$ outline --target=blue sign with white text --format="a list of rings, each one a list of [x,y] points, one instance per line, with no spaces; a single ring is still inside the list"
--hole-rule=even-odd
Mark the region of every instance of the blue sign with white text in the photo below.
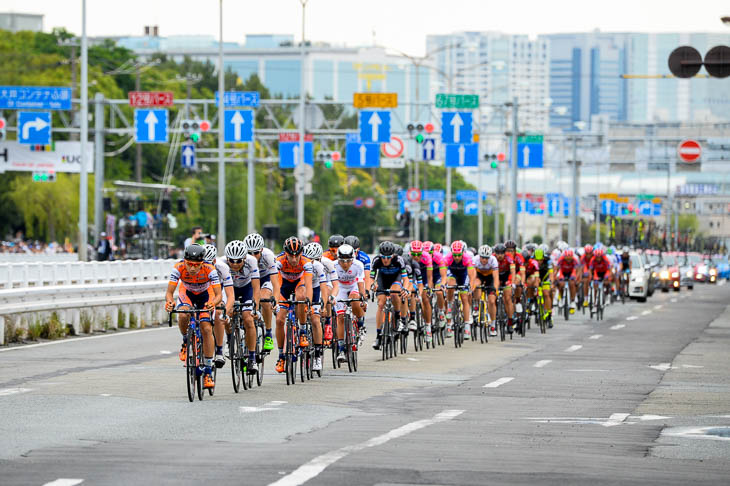
[[[168,109],[135,109],[135,135],[137,143],[166,143],[168,140]]]
[[[300,142],[280,142],[279,146],[280,162],[279,167],[283,169],[292,169],[296,167],[302,159]],[[313,142],[304,141],[304,162],[309,165],[314,165],[313,150]]]
[[[380,145],[377,143],[348,143],[346,146],[346,167],[351,168],[377,168],[380,164]]]
[[[442,112],[442,142],[446,144],[467,144],[472,142],[472,113],[468,112]]]
[[[471,143],[469,144],[452,144],[446,145],[445,167],[478,167],[478,143]]]
[[[63,110],[70,110],[72,97],[71,88],[64,87],[22,86],[0,86],[0,109],[40,109]]]
[[[445,200],[445,190],[422,190],[422,200]]]
[[[360,134],[360,139],[362,143],[386,143],[391,141],[391,113],[388,111],[378,111],[366,110],[360,112],[359,120]]]
[[[224,137],[225,143],[232,143],[249,142],[253,141],[253,110],[225,110]]]
[[[33,145],[50,145],[51,141],[51,112],[18,112],[18,134],[17,139],[19,143]]]
[[[258,107],[260,103],[260,96],[258,92],[239,92],[234,91],[232,92],[224,92],[224,107]],[[215,100],[216,106],[219,106],[219,92],[215,91]]]

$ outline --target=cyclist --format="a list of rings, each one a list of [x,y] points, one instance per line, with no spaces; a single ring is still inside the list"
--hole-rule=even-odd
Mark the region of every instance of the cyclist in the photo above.
[[[629,247],[624,246],[620,255],[619,265],[619,269],[622,275],[627,274],[626,279],[629,280],[631,271],[631,261],[629,255]],[[625,290],[628,292],[628,283]]]
[[[378,308],[376,316],[377,335],[372,347],[376,350],[380,349],[386,297],[383,291],[388,290],[393,292],[390,296],[395,311],[393,316],[398,324],[397,332],[403,332],[406,328],[406,318],[408,307],[402,299],[407,298],[408,292],[405,287],[409,282],[405,262],[402,257],[397,255],[395,245],[389,241],[385,241],[379,244],[379,255],[374,259],[370,274],[371,279],[376,281],[375,291],[378,301]]]
[[[462,302],[462,306],[465,316],[464,337],[467,338],[471,336],[472,315],[469,311],[470,307],[469,296],[473,292],[476,285],[476,279],[474,263],[471,258],[466,252],[466,245],[461,241],[456,240],[452,243],[450,248],[451,252],[445,259],[444,263],[448,269],[447,278],[447,285],[456,285],[461,286],[470,285],[470,291],[459,291],[459,296]],[[452,325],[454,308],[447,311],[447,337],[453,337],[453,332]],[[454,289],[447,289],[447,301],[451,302],[454,295]]]
[[[545,313],[542,317],[547,320],[549,328],[553,328],[552,311],[551,285],[554,278],[553,267],[550,259],[545,256],[545,249],[542,246],[535,249],[534,256],[531,260],[532,263],[528,265],[528,274],[533,278],[533,287],[537,287],[538,285],[542,285],[543,291],[543,300]]]
[[[429,295],[424,290],[426,287],[432,289],[434,277],[433,272],[433,262],[430,254],[425,248],[427,242],[423,242],[415,240],[410,243],[410,255],[414,265],[414,268],[417,267],[421,278],[421,285],[419,285],[419,294],[421,299],[423,314],[423,318],[426,325],[426,341],[431,342],[432,338],[431,319],[432,315],[431,302]]]
[[[320,260],[325,268],[325,274],[327,278],[327,283],[326,294],[321,297],[324,304],[322,314],[325,318],[324,335],[324,344],[329,345],[333,339],[333,335],[331,323],[332,314],[331,313],[335,297],[339,292],[339,284],[337,272],[335,269],[336,255],[335,253],[335,261],[323,255]]]
[[[174,294],[179,282],[181,285],[178,294],[177,309],[188,309],[192,308],[204,310],[199,315],[201,329],[203,338],[204,362],[204,388],[213,388],[215,384],[212,375],[212,370],[215,346],[211,321],[211,315],[215,313],[215,308],[222,300],[220,280],[217,271],[213,265],[204,261],[205,251],[201,245],[192,244],[185,248],[183,260],[175,264],[171,272],[165,298],[165,308],[168,313],[175,308]],[[178,325],[183,338],[183,343],[179,356],[181,361],[187,361],[187,333],[190,315],[180,314],[178,318]]]
[[[370,274],[371,266],[371,261],[369,255],[360,250],[360,241],[358,237],[353,235],[350,235],[344,238],[344,243],[352,246],[355,252],[355,258],[363,264],[364,272],[364,285],[367,293],[371,287],[372,283]],[[365,335],[366,331],[364,316],[362,316],[357,323],[361,333]],[[365,298],[369,298],[369,294],[366,294]]]
[[[225,256],[225,262],[230,269],[233,281],[234,299],[243,305],[242,312],[242,319],[245,330],[246,345],[249,351],[248,362],[246,367],[248,374],[255,374],[259,371],[256,356],[256,346],[257,334],[252,313],[259,304],[260,298],[260,274],[259,263],[253,255],[247,253],[247,247],[244,241],[234,240],[227,244],[224,250]],[[233,299],[231,299],[231,312],[227,315],[232,316]],[[233,350],[229,350],[229,354],[233,355]],[[227,329],[230,333],[230,323]]]
[[[337,261],[337,250],[344,242],[344,236],[339,234],[335,234],[330,236],[328,240],[328,250],[323,253],[323,257],[328,259],[333,262]]]
[[[406,265],[406,273],[410,284],[406,287],[409,292],[408,301],[409,314],[408,325],[408,331],[417,331],[416,314],[416,299],[422,295],[424,289],[423,280],[420,264],[413,258],[411,250],[412,243],[407,245],[403,250],[407,250],[406,254],[402,254],[404,251],[397,251],[397,254],[403,258]]]
[[[314,242],[306,245],[303,252],[304,256],[308,258],[312,261],[313,273],[312,280],[313,294],[312,305],[310,313],[314,343],[314,361],[312,367],[313,371],[322,371],[323,335],[320,318],[321,302],[327,300],[327,288],[328,278],[325,272],[325,268],[320,260],[322,253],[322,246]]]
[[[273,341],[271,328],[274,311],[274,305],[270,301],[273,295],[279,292],[280,284],[277,276],[276,257],[274,253],[269,249],[264,247],[264,240],[262,236],[256,233],[251,233],[245,237],[243,241],[248,254],[253,256],[258,262],[260,290],[260,299],[267,301],[260,304],[260,312],[264,321],[266,330],[264,338],[263,349],[267,353],[273,350]]]
[[[214,265],[218,273],[221,284],[223,288],[222,296],[222,300],[225,310],[227,316],[231,316],[233,311],[233,303],[234,299],[233,282],[230,269],[224,261],[216,261],[217,253],[217,249],[215,245],[211,244],[204,244],[205,256],[205,261]],[[216,343],[214,362],[217,368],[222,368],[225,363],[225,358],[223,354],[223,348],[226,323],[220,314],[216,314],[214,324],[214,335]],[[228,326],[228,332],[230,332],[230,326]]]
[[[477,278],[480,285],[475,287],[473,294],[473,301],[477,307],[474,315],[478,317],[478,304],[481,297],[482,287],[484,287],[487,297],[487,305],[489,321],[489,336],[496,336],[496,328],[494,324],[496,317],[496,289],[499,288],[499,274],[498,269],[499,265],[496,258],[492,253],[492,248],[488,245],[481,245],[478,250],[478,257],[474,263]]]
[[[523,310],[521,302],[522,290],[522,285],[525,281],[526,277],[525,261],[521,253],[517,251],[517,246],[515,240],[507,240],[504,244],[506,249],[506,253],[511,257],[515,264],[516,270],[515,277],[513,283],[515,287],[514,293],[515,307],[515,312],[521,314]]]
[[[433,286],[431,286],[436,296],[436,308],[439,325],[442,326],[445,324],[445,310],[446,308],[444,294],[441,285],[446,282],[447,274],[447,269],[445,265],[444,255],[440,250],[442,245],[428,241],[424,243],[424,252],[429,253],[431,257],[433,266],[436,271],[433,274]],[[435,250],[438,244],[438,251]]]
[[[513,317],[514,315],[514,306],[512,298],[512,284],[514,280],[516,271],[516,267],[514,262],[510,255],[506,254],[506,248],[504,244],[498,244],[493,248],[493,252],[498,262],[498,282],[503,289],[502,296],[506,314],[508,318],[508,329],[511,334],[514,329]]]
[[[355,250],[349,244],[342,244],[337,251],[337,260],[335,263],[335,269],[337,273],[339,284],[339,291],[336,297],[337,300],[350,299],[362,299],[365,294],[364,281],[364,269],[362,263],[355,259]],[[345,341],[344,316],[346,308],[345,303],[337,302],[335,307],[338,321],[337,329],[338,349],[337,361],[341,363],[345,362],[346,358],[344,353],[345,347]],[[365,302],[351,302],[352,312],[357,319],[363,318],[367,307]]]
[[[284,244],[284,251],[276,258],[276,264],[280,286],[279,292],[273,294],[279,305],[279,309],[276,319],[276,336],[279,349],[279,358],[276,365],[276,372],[283,373],[285,368],[284,354],[285,332],[284,328],[289,308],[287,301],[293,292],[296,300],[301,301],[306,300],[311,303],[313,295],[312,283],[313,273],[313,267],[310,259],[303,256],[303,243],[299,238],[292,236],[287,239]],[[297,304],[296,319],[300,324],[306,321],[306,310],[304,304]],[[308,347],[309,343],[305,335],[301,333],[299,343],[300,347]]]
[[[571,314],[575,312],[576,287],[575,283],[577,278],[578,259],[576,258],[572,249],[568,248],[562,254],[557,263],[557,277],[559,293],[561,297],[564,295],[565,289],[565,281],[568,281],[570,300],[570,312]]]
[[[584,248],[584,253],[580,259],[580,265],[582,272],[582,277],[583,293],[584,297],[583,302],[583,306],[586,307],[589,305],[588,297],[589,285],[591,279],[590,274],[589,266],[590,262],[593,257],[593,253],[594,249],[592,245],[588,244]]]
[[[594,249],[594,255],[589,265],[592,272],[592,279],[594,282],[605,281],[611,282],[612,278],[612,263],[605,254],[603,249]]]

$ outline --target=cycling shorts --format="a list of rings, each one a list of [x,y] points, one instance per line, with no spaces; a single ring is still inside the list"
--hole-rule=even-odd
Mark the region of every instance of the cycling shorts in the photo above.
[[[187,290],[184,286],[180,286],[178,294],[178,300],[177,309],[188,307],[191,307],[195,309],[203,309],[208,302],[213,299],[214,295],[213,291],[210,287],[205,291],[198,294]],[[204,311],[199,314],[199,318],[200,322],[211,322],[212,315],[210,311]],[[213,316],[216,314],[213,310]]]
[[[280,306],[286,309],[289,307],[287,301],[292,294],[295,293],[296,289],[305,285],[305,281],[301,279],[294,281],[290,281],[282,278],[281,290],[280,288],[281,300],[279,303]]]
[[[317,315],[321,314],[320,313],[321,305],[320,299],[321,301],[321,288],[322,287],[318,286],[314,288],[313,288],[312,311]]]
[[[575,280],[577,277],[577,273],[575,268],[573,268],[569,275],[565,276],[561,270],[558,271],[558,276],[557,274],[558,279],[562,281],[569,280]]]
[[[593,276],[593,280],[604,280],[607,275],[611,271],[607,270],[603,271],[594,270]]]
[[[468,285],[469,282],[468,277],[468,273],[465,271],[462,273],[453,274],[450,270],[449,272],[448,270],[447,275],[450,278],[454,278],[456,283],[456,285],[463,286]]]
[[[499,277],[500,285],[502,286],[511,285],[512,283],[511,275],[510,271],[505,273],[499,273]]]
[[[253,310],[253,288],[250,283],[242,287],[234,287],[234,293],[236,302],[243,303],[243,312],[249,312]]]
[[[379,295],[383,293],[383,290],[387,290],[391,288],[396,283],[402,287],[402,274],[398,273],[394,275],[386,275],[379,271],[377,278],[376,295]]]
[[[360,295],[357,287],[351,288],[340,286],[338,292],[338,293],[335,297],[336,299],[335,310],[338,315],[344,314],[347,307],[347,304],[338,301],[353,298],[358,298]],[[352,293],[353,297],[349,297]]]

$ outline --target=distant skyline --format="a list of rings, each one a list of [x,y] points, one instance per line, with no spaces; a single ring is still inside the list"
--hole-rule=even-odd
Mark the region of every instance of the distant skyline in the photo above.
[[[580,0],[526,0],[508,3],[489,0],[371,0],[367,2],[347,0],[309,0],[306,9],[307,40],[328,42],[335,45],[362,46],[376,44],[416,55],[424,55],[426,34],[445,34],[457,31],[496,31],[534,36],[545,33],[582,32],[598,29],[615,32],[707,32],[730,33],[730,27],[723,25],[719,18],[730,13],[730,0],[698,0],[688,3],[671,0],[613,0],[604,2]],[[121,2],[106,0],[87,0],[87,31],[89,36],[140,36],[145,25],[160,25],[160,36],[183,35],[218,35],[218,0],[128,0]],[[299,0],[224,0],[224,41],[243,43],[247,34],[277,33],[294,35],[298,41],[301,37],[301,5]],[[45,31],[60,26],[77,34],[81,34],[81,0],[3,0],[0,11],[43,14]]]

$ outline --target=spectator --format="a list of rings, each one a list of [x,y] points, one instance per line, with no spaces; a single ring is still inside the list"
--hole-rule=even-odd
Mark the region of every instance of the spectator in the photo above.
[[[98,245],[96,249],[97,253],[97,260],[104,261],[113,260],[113,255],[112,250],[111,243],[105,232],[101,232],[99,241]]]
[[[194,243],[205,244],[205,240],[203,238],[202,227],[198,226],[192,227],[192,236],[186,239],[184,243],[183,248],[187,248],[189,246]]]

